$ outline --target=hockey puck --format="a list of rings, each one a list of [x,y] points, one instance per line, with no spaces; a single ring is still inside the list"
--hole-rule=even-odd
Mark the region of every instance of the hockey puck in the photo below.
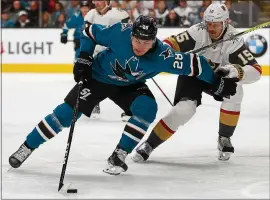
[[[77,189],[69,189],[68,188],[67,193],[77,193]]]

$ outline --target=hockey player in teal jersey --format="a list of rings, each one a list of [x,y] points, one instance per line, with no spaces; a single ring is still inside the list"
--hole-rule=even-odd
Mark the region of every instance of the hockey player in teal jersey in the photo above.
[[[60,39],[61,43],[66,44],[68,41],[68,33],[69,29],[75,29],[73,36],[74,49],[75,53],[75,59],[77,58],[80,50],[80,37],[81,33],[83,30],[85,25],[84,18],[85,16],[89,10],[90,5],[89,4],[87,1],[82,1],[80,4],[80,11],[76,12],[75,14],[71,16],[71,18],[67,20],[63,27],[63,32],[61,33],[61,37]]]
[[[235,80],[216,76],[205,58],[194,54],[186,54],[179,52],[175,52],[169,47],[156,38],[157,30],[156,22],[154,18],[143,16],[139,16],[133,24],[118,23],[111,26],[104,26],[96,24],[91,25],[83,31],[81,42],[80,53],[74,67],[74,77],[76,82],[84,80],[79,100],[79,116],[83,114],[89,117],[95,105],[108,97],[124,110],[130,110],[132,116],[128,121],[123,130],[120,140],[112,154],[108,159],[108,165],[103,171],[109,174],[116,175],[125,171],[129,168],[125,162],[126,156],[131,152],[144,136],[150,124],[154,121],[157,111],[157,104],[152,93],[145,83],[145,81],[161,72],[165,72],[188,76],[195,76],[201,80],[208,82],[214,92],[221,97],[226,96],[234,95],[236,91],[236,85]],[[52,113],[48,115],[27,135],[26,140],[15,153],[10,156],[9,161],[10,165],[14,168],[18,168],[30,155],[30,154],[42,144],[55,136],[64,129],[71,125],[73,109],[75,104],[78,91],[78,85],[75,85],[66,97],[63,103],[57,106]],[[92,56],[96,43],[108,47],[93,58]]]

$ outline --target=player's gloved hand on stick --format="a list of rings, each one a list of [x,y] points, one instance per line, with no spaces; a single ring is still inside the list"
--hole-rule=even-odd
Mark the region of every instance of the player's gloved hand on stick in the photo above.
[[[91,78],[92,72],[92,68],[93,58],[89,54],[84,52],[80,52],[80,53],[74,65],[73,72],[74,76],[74,80],[77,82],[78,82],[82,79],[86,79],[86,80]]]
[[[219,100],[217,101],[222,101],[223,99],[223,97],[229,98],[231,96],[235,95],[236,91],[237,83],[235,83],[239,80],[236,78],[225,78],[218,76],[217,76],[216,80],[213,84],[212,92],[213,94],[214,99]]]
[[[221,77],[228,78],[234,78],[238,79],[239,82],[243,77],[244,76],[244,72],[243,68],[240,65],[236,64],[230,64],[228,65],[216,67],[218,68],[215,71],[215,73]]]
[[[66,44],[68,41],[67,34],[61,33],[61,40],[60,38],[61,43]]]

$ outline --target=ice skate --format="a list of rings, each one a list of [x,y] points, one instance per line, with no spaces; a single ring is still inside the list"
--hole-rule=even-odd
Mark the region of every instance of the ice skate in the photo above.
[[[125,162],[125,158],[126,158],[128,154],[123,150],[119,148],[116,148],[112,155],[108,158],[108,167],[103,170],[103,172],[104,172],[111,175],[118,175],[123,172],[125,172],[128,168],[128,167]]]
[[[230,138],[225,137],[221,136],[219,136],[218,139],[218,148],[219,152],[218,159],[224,161],[225,161],[229,160],[232,153],[234,153],[234,148],[231,143]]]
[[[100,106],[98,103],[94,108],[91,115],[91,119],[98,119],[100,116]]]
[[[24,161],[30,156],[33,151],[33,150],[29,148],[24,144],[26,143],[23,143],[16,152],[12,154],[9,158],[9,164],[14,168],[19,168]]]
[[[135,150],[131,156],[131,159],[135,162],[141,162],[146,161],[149,157],[153,150],[153,149],[148,142],[144,141],[139,147],[135,149]]]

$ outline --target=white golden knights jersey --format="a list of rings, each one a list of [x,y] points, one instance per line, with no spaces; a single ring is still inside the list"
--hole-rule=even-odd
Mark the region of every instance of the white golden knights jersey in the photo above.
[[[238,64],[243,67],[245,74],[240,83],[252,83],[260,79],[261,73],[261,67],[253,56],[246,47],[244,41],[242,37],[238,38],[228,41],[224,42],[212,47],[199,52],[200,55],[202,55],[211,61],[211,65],[213,65],[214,69],[220,65],[223,66],[229,64]],[[176,51],[186,52],[203,47],[212,43],[212,41],[203,23],[199,23],[188,28],[187,30],[176,35],[171,36],[165,39],[163,42],[169,45]],[[222,38],[227,38],[238,33],[236,29],[230,25],[229,25],[224,32]]]
[[[117,8],[110,8],[106,13],[102,15],[95,9],[90,10],[84,18],[85,24],[86,28],[87,27],[92,24],[96,24],[107,25],[112,25],[118,23],[116,22],[128,23],[129,21],[129,14],[125,11],[121,9]],[[105,47],[98,45],[97,45],[95,49],[94,54],[95,55],[101,51],[105,49]]]

